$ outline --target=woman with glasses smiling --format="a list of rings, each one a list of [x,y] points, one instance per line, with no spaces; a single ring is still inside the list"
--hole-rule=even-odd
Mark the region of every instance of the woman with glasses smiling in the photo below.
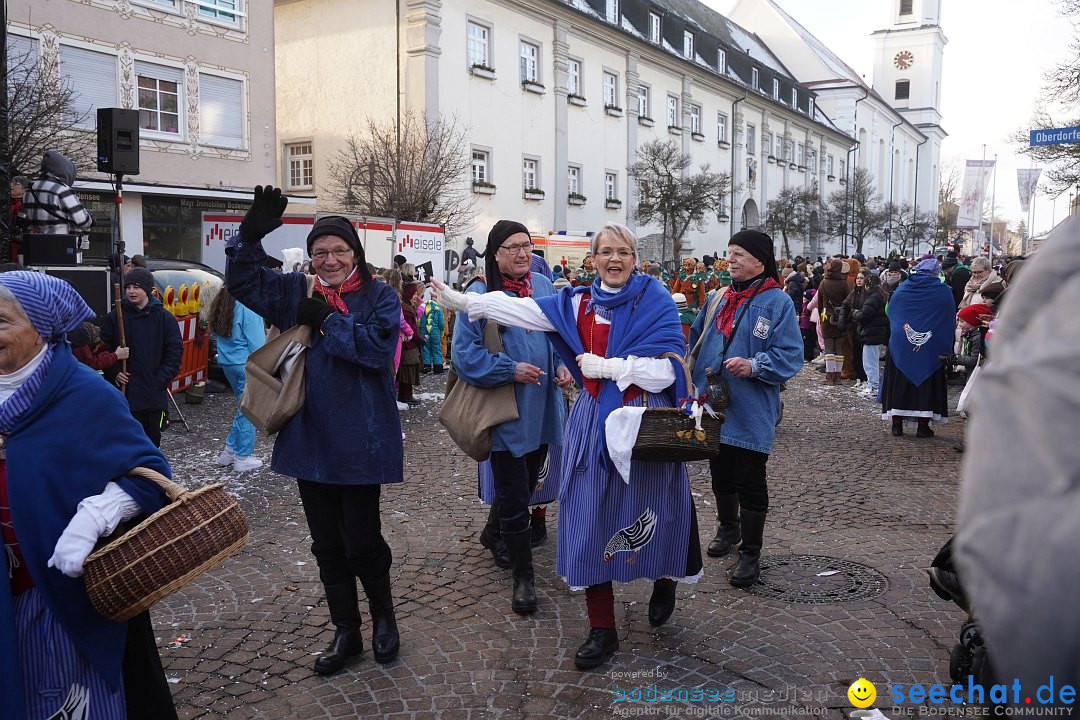
[[[483,318],[525,330],[545,332],[582,388],[567,420],[560,483],[556,571],[572,587],[585,587],[590,633],[574,657],[579,669],[597,668],[619,649],[612,583],[645,578],[654,582],[647,618],[652,626],[664,625],[674,611],[677,580],[696,581],[703,571],[696,519],[684,463],[633,461],[617,470],[608,451],[606,419],[623,406],[671,407],[678,396],[687,396],[681,362],[659,357],[668,351],[680,357],[686,349],[676,308],[667,288],[654,278],[635,272],[637,243],[632,233],[622,225],[608,223],[592,237],[592,250],[598,276],[590,286],[563,289],[557,295],[537,298],[455,292],[433,282],[444,308],[461,311],[473,323]]]
[[[372,646],[375,662],[388,663],[398,655],[399,641],[390,584],[391,550],[381,533],[380,510],[381,485],[403,482],[403,451],[401,425],[393,391],[392,364],[398,341],[401,304],[393,288],[372,278],[355,227],[347,218],[332,215],[315,221],[306,244],[316,275],[311,286],[307,275],[297,272],[280,274],[262,266],[267,256],[260,240],[279,226],[287,203],[280,189],[256,187],[253,201],[236,236],[227,244],[226,284],[231,295],[283,331],[301,323],[312,327],[312,344],[305,357],[305,403],[276,436],[271,468],[274,472],[295,477],[312,539],[312,545],[335,633],[330,646],[315,661],[314,670],[321,674],[334,673],[363,651],[356,579],[364,586],[372,621]]]

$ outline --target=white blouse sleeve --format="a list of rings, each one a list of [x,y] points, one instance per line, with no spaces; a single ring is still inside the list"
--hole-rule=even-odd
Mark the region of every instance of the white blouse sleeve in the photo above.
[[[616,381],[618,388],[623,392],[632,385],[636,385],[646,391],[652,393],[657,393],[672,385],[675,381],[674,367],[668,358],[657,358],[628,356],[623,363],[623,369]]]
[[[492,292],[482,294],[468,293],[468,314],[470,321],[485,318],[506,326],[546,332],[554,331],[554,327],[532,298],[517,298],[501,292]]]

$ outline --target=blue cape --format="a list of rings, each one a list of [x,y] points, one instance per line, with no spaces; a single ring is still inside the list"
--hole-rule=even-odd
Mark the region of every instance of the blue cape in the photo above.
[[[170,466],[130,413],[124,396],[89,368],[75,360],[67,343],[58,343],[50,370],[29,409],[20,417],[8,439],[6,464],[10,505],[17,538],[36,587],[79,650],[112,687],[119,682],[128,624],[107,620],[92,608],[82,578],[69,578],[46,564],[60,535],[84,498],[101,493],[111,478],[149,514],[161,508],[165,493],[152,481],[123,475],[133,467],[145,466],[171,477]],[[13,600],[8,582],[0,582],[0,689],[3,717],[22,717],[22,685],[13,618]],[[0,551],[0,573],[6,578],[8,567],[6,553]]]
[[[598,278],[588,287],[582,286],[564,289],[555,295],[536,299],[537,304],[555,328],[555,333],[548,334],[551,343],[577,381],[584,385],[576,357],[586,352],[579,334],[573,303],[574,295],[590,292],[593,303],[613,311],[606,354],[607,358],[646,357],[656,357],[666,352],[671,352],[681,357],[685,354],[686,346],[676,306],[666,288],[658,281],[646,275],[634,274],[621,291],[614,294],[604,291]],[[622,405],[623,394],[614,381],[604,380],[598,400],[600,427],[604,427],[607,416]],[[688,396],[688,392],[683,364],[671,359],[675,372],[676,399]],[[606,461],[606,442],[599,446]]]
[[[894,366],[915,386],[921,385],[941,367],[938,356],[952,352],[955,323],[955,308],[951,289],[934,276],[916,273],[900,284],[889,300],[887,309],[890,322],[889,352]]]

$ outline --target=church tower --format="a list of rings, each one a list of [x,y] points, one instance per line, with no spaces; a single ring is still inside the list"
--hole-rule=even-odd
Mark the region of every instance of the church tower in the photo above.
[[[873,89],[929,139],[919,150],[918,187],[916,196],[919,212],[937,213],[941,144],[947,134],[941,126],[941,85],[944,49],[947,41],[940,25],[941,0],[885,0],[891,10],[887,28],[872,33],[874,47]]]

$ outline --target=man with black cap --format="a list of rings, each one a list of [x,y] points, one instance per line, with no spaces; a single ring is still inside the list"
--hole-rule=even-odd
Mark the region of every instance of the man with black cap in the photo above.
[[[738,565],[731,570],[730,584],[745,588],[757,582],[768,501],[766,467],[780,407],[780,385],[795,375],[803,365],[803,344],[794,306],[780,286],[771,236],[750,229],[736,232],[729,242],[727,257],[732,283],[714,313],[701,312],[690,331],[689,346],[694,347],[700,337],[702,342],[693,370],[693,381],[698,391],[708,393],[710,403],[720,404],[720,396],[727,395],[730,405],[722,407],[727,417],[721,431],[719,455],[710,462],[719,526],[706,552],[710,557],[722,557],[738,547]]]
[[[176,320],[153,295],[154,281],[151,272],[144,268],[133,268],[124,275],[124,298],[122,306],[125,346],[129,348],[126,370],[119,362],[104,371],[106,378],[123,389],[133,416],[138,420],[155,446],[160,446],[161,431],[168,403],[168,387],[180,368],[183,352],[183,342]],[[101,339],[110,352],[115,352],[120,344],[116,310],[112,310],[106,317],[101,327]]]
[[[960,258],[955,251],[948,251],[941,262],[942,268],[946,281],[951,287],[954,299],[954,304],[958,310],[966,292],[965,288],[971,277],[971,271],[969,266],[960,262]]]
[[[372,280],[355,226],[343,216],[324,217],[315,222],[306,242],[316,278],[298,272],[278,273],[266,267],[262,238],[283,224],[281,218],[288,201],[278,188],[259,186],[236,236],[227,244],[226,285],[235,298],[283,331],[301,323],[312,327],[312,345],[306,352],[305,403],[277,435],[271,465],[273,472],[296,477],[335,634],[329,648],[316,659],[314,669],[321,674],[334,673],[363,651],[356,581],[359,577],[367,596],[373,626],[372,643],[375,661],[390,662],[398,655],[399,641],[390,584],[391,550],[381,533],[380,498],[382,485],[403,481],[403,449],[400,419],[393,390],[392,365],[397,343],[401,308],[398,296],[387,284]]]
[[[548,452],[548,445],[561,445],[564,427],[564,405],[560,388],[572,382],[571,375],[555,354],[545,334],[512,327],[500,328],[504,351],[494,355],[484,344],[485,320],[470,321],[466,311],[457,316],[452,348],[452,365],[461,381],[484,388],[513,384],[519,419],[491,427],[492,449],[487,468],[481,473],[481,495],[494,498],[480,542],[491,551],[496,564],[513,569],[512,611],[523,615],[537,611],[531,544],[532,533],[529,506]],[[552,283],[540,273],[531,271],[532,245],[529,230],[520,223],[501,219],[492,227],[484,254],[485,278],[470,285],[466,293],[506,293],[514,296],[539,298],[556,294]],[[489,478],[494,487],[483,487],[483,481]],[[545,484],[554,480],[549,476]]]

